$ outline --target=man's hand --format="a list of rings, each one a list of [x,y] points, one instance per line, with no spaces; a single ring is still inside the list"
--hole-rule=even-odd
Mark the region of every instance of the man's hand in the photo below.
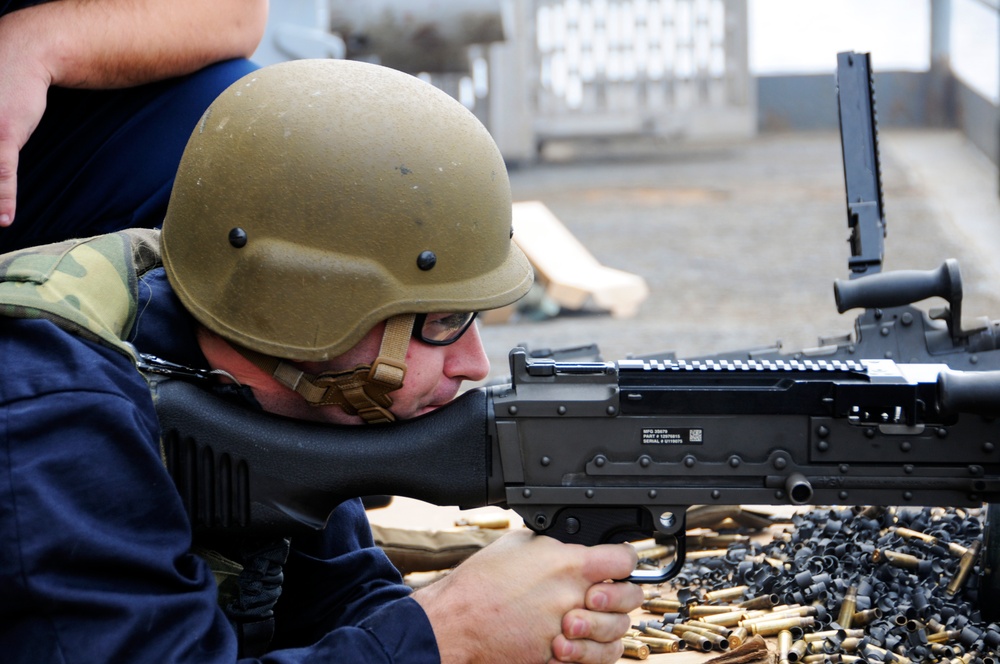
[[[422,605],[432,623],[444,664],[471,662],[501,662],[505,664],[538,664],[546,662],[578,662],[582,664],[602,664],[616,661],[622,654],[621,637],[629,626],[628,613],[642,604],[642,590],[633,584],[607,581],[627,577],[636,566],[637,556],[629,545],[603,545],[588,547],[567,544],[523,530],[511,533],[471,557],[447,577],[415,593],[414,598]]]

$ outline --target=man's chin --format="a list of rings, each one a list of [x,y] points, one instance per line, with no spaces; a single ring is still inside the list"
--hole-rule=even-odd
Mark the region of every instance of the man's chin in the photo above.
[[[428,414],[437,410],[440,406],[435,405],[431,405],[422,408],[416,411],[411,417],[414,418],[420,417]]]
[[[451,403],[451,400],[443,404],[432,404],[421,408],[416,411],[411,417],[418,417],[429,414]]]
[[[408,417],[403,419],[419,417],[428,414],[448,405],[454,401],[458,394],[457,388],[454,392],[449,391],[446,393],[439,392],[434,395],[428,395],[435,400],[435,402],[418,408]]]

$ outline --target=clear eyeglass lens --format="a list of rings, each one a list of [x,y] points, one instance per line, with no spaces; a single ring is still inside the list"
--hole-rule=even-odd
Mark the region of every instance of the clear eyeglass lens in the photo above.
[[[434,313],[425,315],[420,330],[420,338],[426,342],[438,344],[445,344],[454,342],[467,330],[476,316],[476,312],[468,312],[464,313]]]

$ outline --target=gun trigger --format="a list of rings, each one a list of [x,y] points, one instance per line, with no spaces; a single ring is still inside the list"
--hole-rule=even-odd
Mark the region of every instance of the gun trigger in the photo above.
[[[640,584],[661,584],[675,577],[683,567],[686,557],[686,538],[683,530],[674,535],[676,543],[674,559],[670,564],[657,570],[644,570],[636,569],[625,581]]]

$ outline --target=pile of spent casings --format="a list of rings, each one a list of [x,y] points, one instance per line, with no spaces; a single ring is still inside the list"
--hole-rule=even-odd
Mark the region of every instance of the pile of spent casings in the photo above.
[[[649,652],[673,652],[686,649],[732,651],[755,635],[778,638],[776,653],[780,664],[822,664],[828,663],[949,661],[953,664],[994,664],[1000,644],[1000,625],[983,619],[980,601],[998,604],[1000,597],[979,597],[980,554],[983,538],[983,511],[947,508],[815,508],[793,515],[787,528],[772,537],[736,537],[724,548],[706,552],[691,551],[676,578],[652,591],[644,607],[652,616],[636,625],[629,638],[648,644]]]

